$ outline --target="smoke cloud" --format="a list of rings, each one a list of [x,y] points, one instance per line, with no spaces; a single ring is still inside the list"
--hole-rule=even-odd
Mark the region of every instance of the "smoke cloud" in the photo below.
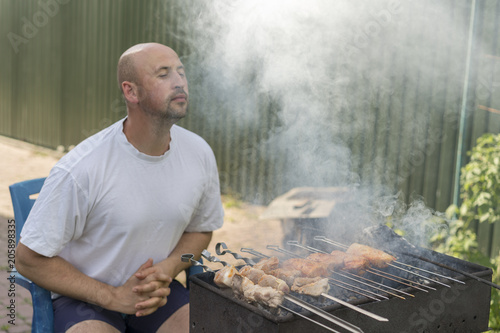
[[[222,130],[224,139],[236,139],[240,136],[255,136],[240,150],[271,161],[277,156],[286,156],[286,160],[276,161],[284,189],[300,186],[368,186],[373,189],[365,195],[387,198],[397,180],[409,176],[432,145],[444,139],[439,135],[425,132],[430,121],[429,101],[443,98],[442,93],[451,86],[462,84],[464,59],[443,63],[439,54],[463,51],[468,21],[457,17],[468,10],[465,1],[455,2],[455,12],[449,12],[450,3],[428,1],[370,0],[350,1],[302,0],[219,0],[197,2],[195,7],[184,3],[178,8],[184,12],[183,38],[192,52],[182,61],[187,64],[191,95],[204,122]],[[459,109],[452,105],[440,114],[444,121],[455,123]],[[416,138],[410,147],[402,147],[398,136],[402,133],[414,133]],[[397,155],[402,162],[395,165],[383,160],[388,155]],[[364,151],[351,151],[353,141],[363,142]],[[413,104],[417,111],[410,116],[401,109]],[[259,134],[263,126],[267,126],[265,134]],[[410,214],[415,218],[416,207]],[[382,218],[388,211],[380,211]],[[225,123],[230,116],[233,122]],[[413,90],[403,90],[410,85]],[[372,134],[377,127],[377,137]],[[397,134],[391,134],[397,128]]]

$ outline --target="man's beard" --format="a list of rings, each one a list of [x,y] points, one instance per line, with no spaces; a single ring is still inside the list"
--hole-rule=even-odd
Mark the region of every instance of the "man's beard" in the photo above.
[[[186,116],[188,108],[187,101],[184,106],[182,106],[172,107],[169,102],[164,111],[162,110],[158,112],[155,113],[161,121],[171,121],[176,122]]]
[[[161,124],[167,123],[172,124],[178,121],[186,116],[188,109],[188,102],[186,96],[186,102],[182,105],[171,105],[176,102],[171,102],[170,98],[165,102],[164,107],[158,109],[150,106],[149,100],[146,100],[141,104],[143,111],[153,119]]]

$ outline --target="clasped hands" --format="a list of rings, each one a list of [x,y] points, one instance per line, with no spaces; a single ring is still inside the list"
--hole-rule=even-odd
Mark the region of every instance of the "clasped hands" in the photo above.
[[[160,267],[153,265],[153,260],[148,258],[148,261],[141,266],[123,285],[117,288],[119,302],[121,307],[120,312],[128,314],[134,314],[137,316],[146,316],[156,311],[159,307],[164,306],[167,302],[167,297],[170,293],[169,285],[172,281],[172,277],[164,273]]]

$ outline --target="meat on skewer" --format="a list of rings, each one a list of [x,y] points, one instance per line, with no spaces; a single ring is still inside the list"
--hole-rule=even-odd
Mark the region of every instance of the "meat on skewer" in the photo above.
[[[352,243],[346,251],[346,253],[354,255],[363,257],[367,259],[371,265],[380,268],[384,268],[388,266],[392,262],[396,260],[396,258],[380,250],[364,245],[356,243]]]
[[[265,272],[259,269],[254,268],[250,266],[246,265],[240,269],[239,274],[244,276],[250,279],[254,283],[259,285],[263,287],[271,287],[277,290],[279,290],[285,293],[289,293],[290,289],[286,282],[274,276],[266,274]]]
[[[344,267],[344,263],[345,253],[340,251],[334,251],[330,254],[324,253],[315,253],[311,254],[306,258],[315,262],[321,262],[327,265],[329,270],[333,270],[336,271],[340,270]]]
[[[273,256],[273,257],[261,259],[257,264],[253,265],[253,268],[263,270],[264,272],[268,272],[278,268],[279,266],[279,260],[278,258]]]
[[[292,285],[294,279],[298,276],[314,278],[320,276],[325,277],[330,275],[329,270],[338,271],[346,271],[360,275],[363,275],[370,266],[370,260],[364,256],[344,252],[335,250],[329,254],[325,253],[314,253],[309,255],[306,259],[298,258],[292,258],[286,260],[280,264],[279,259],[275,257],[260,260],[258,264],[254,265],[253,268],[257,268],[262,270],[266,273],[277,277],[286,281],[288,285]],[[380,267],[379,261],[375,261],[376,267]]]
[[[214,283],[221,288],[231,288],[236,295],[244,299],[248,302],[255,302],[274,308],[278,307],[283,301],[284,293],[271,287],[265,287],[255,284],[248,278],[238,273],[237,269],[232,265],[230,266],[226,266],[216,272],[214,279]]]
[[[314,253],[308,256],[307,259],[315,262],[322,263],[327,266],[329,270],[337,271],[337,272],[342,270],[354,273],[361,275],[369,268],[369,262],[366,258],[351,254],[340,251],[334,250],[330,254],[322,253]]]
[[[330,287],[327,278],[315,277],[317,278],[309,278],[299,277],[295,279],[293,284],[291,288],[292,291],[311,296],[318,297],[324,293],[328,293]]]
[[[228,266],[224,266],[223,268],[216,272],[214,279],[214,283],[221,288],[232,288],[233,279],[234,275],[238,273],[238,271],[234,266],[230,265]]]
[[[246,277],[236,273],[233,277],[233,286],[232,288],[236,295],[241,297],[249,302],[254,302],[262,304],[267,306],[271,308],[277,308],[283,301],[284,297],[284,293],[271,287],[265,287],[258,285],[254,284],[251,280]]]
[[[290,258],[292,259],[285,260],[282,265],[282,268],[292,270],[299,270],[304,277],[309,277],[328,276],[328,267],[321,263],[312,261],[307,259],[295,258]]]
[[[298,277],[302,276],[302,272],[298,270],[279,268],[276,269],[268,272],[266,272],[270,275],[272,275],[285,281],[289,286],[293,285],[294,280]]]
[[[263,275],[267,275],[266,274],[263,270],[257,268],[253,268],[253,267],[249,265],[246,265],[241,268],[240,267],[239,273],[244,276],[245,276],[251,280],[257,285],[259,280]]]
[[[346,253],[344,259],[344,266],[342,270],[357,274],[359,275],[363,275],[369,267],[370,265],[370,261],[365,258],[364,257]]]
[[[323,293],[328,293],[330,287],[327,278],[315,277],[316,278],[296,277],[290,285],[293,291],[303,294],[306,294],[311,296],[318,297]],[[250,266],[245,266],[240,269],[240,274],[247,277],[255,283],[257,282],[259,286],[268,286],[283,292],[286,294],[290,292],[290,289],[286,282],[274,276],[266,274],[261,269],[256,269]]]

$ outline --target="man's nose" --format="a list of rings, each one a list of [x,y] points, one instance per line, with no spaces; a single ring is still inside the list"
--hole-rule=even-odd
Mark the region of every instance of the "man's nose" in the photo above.
[[[173,81],[175,88],[183,88],[185,87],[187,82],[185,78],[185,77],[178,73],[177,72],[174,76],[174,81]]]

